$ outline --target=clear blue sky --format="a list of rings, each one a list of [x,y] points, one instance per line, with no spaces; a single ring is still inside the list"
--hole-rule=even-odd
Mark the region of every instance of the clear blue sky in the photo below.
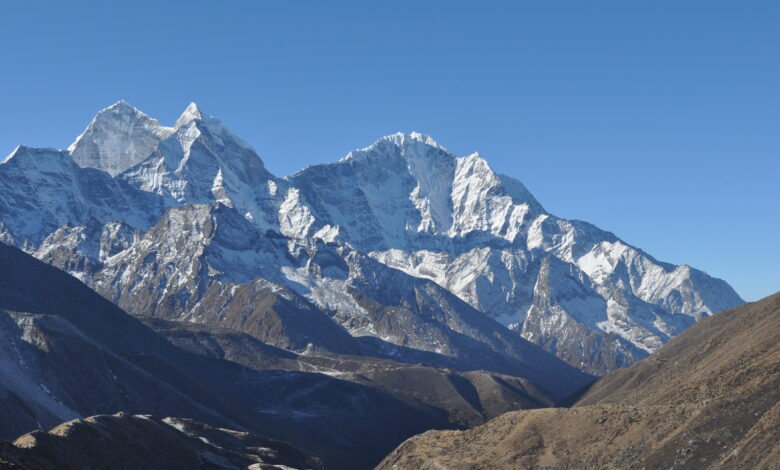
[[[270,169],[280,177],[312,163],[332,161],[389,133],[415,130],[429,134],[458,155],[479,151],[497,170],[520,179],[554,215],[591,221],[665,261],[692,265],[730,282],[745,299],[754,300],[780,289],[780,1],[696,1],[374,2],[212,1],[44,2],[28,1],[0,2],[0,153],[7,154],[17,145],[65,147],[80,133],[96,111],[122,98],[167,124],[194,100],[255,146]]]

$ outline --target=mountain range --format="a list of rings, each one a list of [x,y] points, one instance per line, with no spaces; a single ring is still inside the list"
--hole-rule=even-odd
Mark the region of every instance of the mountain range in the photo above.
[[[354,340],[370,341],[397,355],[403,349],[439,354],[482,367],[494,360],[472,362],[503,348],[520,336],[586,373],[600,374],[640,360],[701,318],[744,302],[729,285],[693,268],[663,263],[587,222],[563,220],[548,213],[518,180],[495,173],[478,153],[457,158],[429,137],[416,133],[390,135],[331,164],[312,166],[283,179],[270,174],[256,152],[222,123],[191,104],[172,127],[165,127],[125,102],[102,109],[67,151],[18,147],[0,166],[0,232],[2,240],[70,273],[132,314],[251,329],[244,318],[235,318],[233,302],[265,292],[316,317],[288,327],[283,335],[260,338],[298,352],[313,349],[355,353]]]
[[[86,435],[151,435],[115,455],[118,463],[129,451],[148,467],[159,451],[154,442],[170,442],[169,468],[269,465],[368,469],[409,436],[431,429],[468,429],[509,412],[564,404],[596,377],[644,359],[699,320],[744,302],[727,283],[690,267],[666,264],[588,223],[550,215],[518,180],[495,173],[479,154],[456,157],[429,137],[418,133],[390,135],[333,163],[308,167],[286,178],[272,175],[252,147],[192,103],[173,126],[164,126],[123,101],[102,110],[67,150],[18,147],[0,164],[0,357],[0,438],[18,440],[0,444],[0,462],[15,468],[45,468],[69,448],[83,447],[87,467],[99,461]]]

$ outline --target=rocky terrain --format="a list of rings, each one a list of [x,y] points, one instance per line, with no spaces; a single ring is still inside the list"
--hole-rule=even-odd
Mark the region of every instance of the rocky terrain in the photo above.
[[[475,425],[509,410],[552,405],[557,399],[525,378],[478,370],[463,372],[429,364],[414,364],[361,356],[298,354],[266,344],[249,334],[195,323],[145,319],[159,334],[127,314],[71,276],[12,247],[0,245],[0,438],[13,439],[26,432],[54,427],[64,421],[121,410],[128,413],[186,417],[220,427],[238,430],[292,443],[319,457],[330,468],[369,468],[405,438],[431,428],[465,427]]]
[[[124,469],[128,470],[147,469],[185,470],[201,469],[298,470],[319,470],[324,468],[320,461],[285,443],[255,436],[248,433],[212,427],[189,419],[164,418],[160,419],[147,415],[130,415],[119,413],[114,415],[99,415],[67,422],[47,431],[37,431],[23,435],[11,443],[0,441],[0,467],[14,470],[69,469],[75,470],[92,469]]]
[[[466,427],[474,426],[510,410],[553,406],[556,402],[551,396],[538,389],[528,379],[481,370],[463,372],[427,363],[408,364],[388,359],[368,358],[364,356],[296,354],[264,344],[250,335],[227,329],[211,327],[195,323],[175,322],[146,318],[145,323],[173,343],[185,349],[211,357],[230,360],[258,370],[284,370],[314,372],[371,387],[378,388],[413,406],[428,405],[445,412],[448,423]]]
[[[573,409],[555,408],[507,413],[481,426],[465,431],[430,431],[407,441],[386,458],[377,468],[382,470],[425,469],[482,469],[505,468],[532,469],[672,469],[776,469],[780,463],[780,293],[760,301],[720,313],[701,321],[647,359],[608,375],[598,381],[578,398]]]

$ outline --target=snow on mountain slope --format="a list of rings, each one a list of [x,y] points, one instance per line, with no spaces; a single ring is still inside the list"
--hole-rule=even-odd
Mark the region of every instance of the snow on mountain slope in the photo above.
[[[163,214],[163,201],[155,195],[132,188],[123,181],[112,178],[106,173],[94,169],[82,168],[75,164],[68,153],[52,149],[37,149],[20,146],[0,164],[0,179],[3,183],[0,189],[0,221],[4,239],[8,241],[15,240],[18,245],[28,243],[35,246],[46,236],[63,225],[74,226],[86,225],[91,219],[103,223],[113,220],[121,220],[134,228],[147,228]]]
[[[172,201],[170,205],[180,205],[219,202],[234,207],[261,228],[268,228],[277,226],[275,214],[276,207],[281,203],[281,196],[277,195],[277,181],[265,168],[260,158],[250,146],[230,132],[221,121],[203,114],[192,104],[178,121],[176,131],[161,142],[147,158],[121,174],[119,178],[140,189],[158,194]]]
[[[267,171],[258,155],[247,143],[230,132],[221,121],[203,113],[195,103],[191,103],[178,119],[173,127],[165,127],[125,102],[121,101],[99,112],[84,132],[68,149],[75,162],[82,167],[100,169],[138,189],[162,196],[167,207],[218,201],[235,207],[249,218],[255,218],[258,225],[275,226],[274,208],[283,202],[276,196],[276,179]]]
[[[428,137],[417,133],[392,135],[381,139],[370,147],[353,152],[337,163],[311,166],[287,179],[298,190],[315,217],[309,231],[327,226],[338,227],[342,238],[364,252],[396,248],[404,250],[427,247],[445,248],[452,243],[446,239],[456,240],[477,232],[487,235],[486,241],[492,236],[511,241],[515,234],[512,230],[528,215],[540,212],[543,208],[518,181],[503,185],[505,178],[492,173],[486,162],[476,154],[458,159]]]
[[[603,372],[644,357],[703,316],[743,303],[737,294],[724,282],[686,266],[679,267],[659,262],[609,233],[583,222],[563,220],[548,214],[522,184],[506,176],[496,174],[478,154],[456,158],[427,136],[415,133],[388,136],[338,162],[308,168],[287,179],[302,192],[295,211],[309,213],[307,235],[327,226],[338,235],[330,239],[346,242],[387,265],[432,280],[480,310],[575,365],[591,372]]]
[[[104,230],[77,231],[83,238],[60,234],[48,239],[32,254],[49,263],[67,270],[131,313],[168,319],[190,321],[242,331],[275,346],[303,353],[318,351],[392,358],[406,362],[439,362],[460,370],[486,369],[527,378],[560,399],[589,381],[585,376],[491,320],[434,283],[388,267],[344,245],[286,238],[279,234],[261,234],[233,208],[217,203],[170,209],[157,224],[128,245],[126,236],[109,223]],[[81,246],[120,246],[115,255],[101,256],[98,250],[83,250]],[[114,235],[120,242],[109,242]]]
[[[216,120],[190,105],[173,127],[164,127],[122,101],[100,113],[70,149],[77,164],[102,168],[110,174],[66,164],[67,152],[22,149],[22,155],[38,152],[57,163],[55,172],[37,161],[15,171],[25,160],[14,156],[0,166],[0,209],[4,238],[47,260],[61,259],[60,265],[94,286],[96,270],[119,266],[110,257],[129,249],[150,253],[169,236],[178,239],[180,226],[171,226],[152,237],[145,231],[162,217],[163,209],[218,203],[235,210],[245,221],[229,235],[240,241],[263,233],[285,238],[286,249],[213,252],[199,269],[223,272],[234,283],[247,283],[260,276],[329,312],[354,335],[381,335],[375,318],[357,301],[355,293],[367,292],[400,278],[375,276],[377,270],[360,271],[370,258],[413,277],[432,281],[476,309],[585,371],[599,373],[630,363],[648,354],[702,317],[743,302],[728,284],[687,266],[675,266],[661,262],[586,222],[563,220],[548,213],[520,182],[494,172],[478,153],[457,158],[429,137],[417,133],[389,135],[335,163],[311,166],[283,180],[270,175],[253,149]],[[154,274],[162,284],[152,285],[150,298],[164,298],[172,278],[183,284],[197,279],[192,267],[170,262]],[[338,247],[340,260],[312,277],[306,254],[323,241]],[[190,237],[171,248],[172,260],[197,253],[204,240]],[[73,191],[69,181],[96,180],[85,191]],[[344,263],[351,266],[349,275],[336,273]],[[433,352],[438,347],[432,339],[430,345],[414,345]],[[115,281],[134,285],[112,270]],[[93,187],[106,187],[90,198]],[[51,178],[55,189],[45,188]]]

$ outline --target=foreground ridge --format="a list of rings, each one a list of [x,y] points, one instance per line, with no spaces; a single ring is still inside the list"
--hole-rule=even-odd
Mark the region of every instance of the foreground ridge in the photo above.
[[[99,415],[64,423],[46,432],[38,431],[21,436],[12,443],[0,443],[0,464],[1,468],[33,470],[105,468],[129,470],[163,468],[170,470],[229,468],[311,470],[320,470],[324,468],[319,460],[286,443],[258,437],[248,433],[213,427],[188,419],[166,418],[161,419],[148,415],[132,415],[118,413],[113,415]]]
[[[378,465],[377,470],[494,468],[617,469],[656,469],[679,468],[702,469],[775,469],[780,459],[780,292],[763,300],[715,315],[700,322],[648,358],[630,367],[609,374],[590,387],[573,408],[536,410],[508,413],[479,427],[463,432],[430,431],[405,442]]]

